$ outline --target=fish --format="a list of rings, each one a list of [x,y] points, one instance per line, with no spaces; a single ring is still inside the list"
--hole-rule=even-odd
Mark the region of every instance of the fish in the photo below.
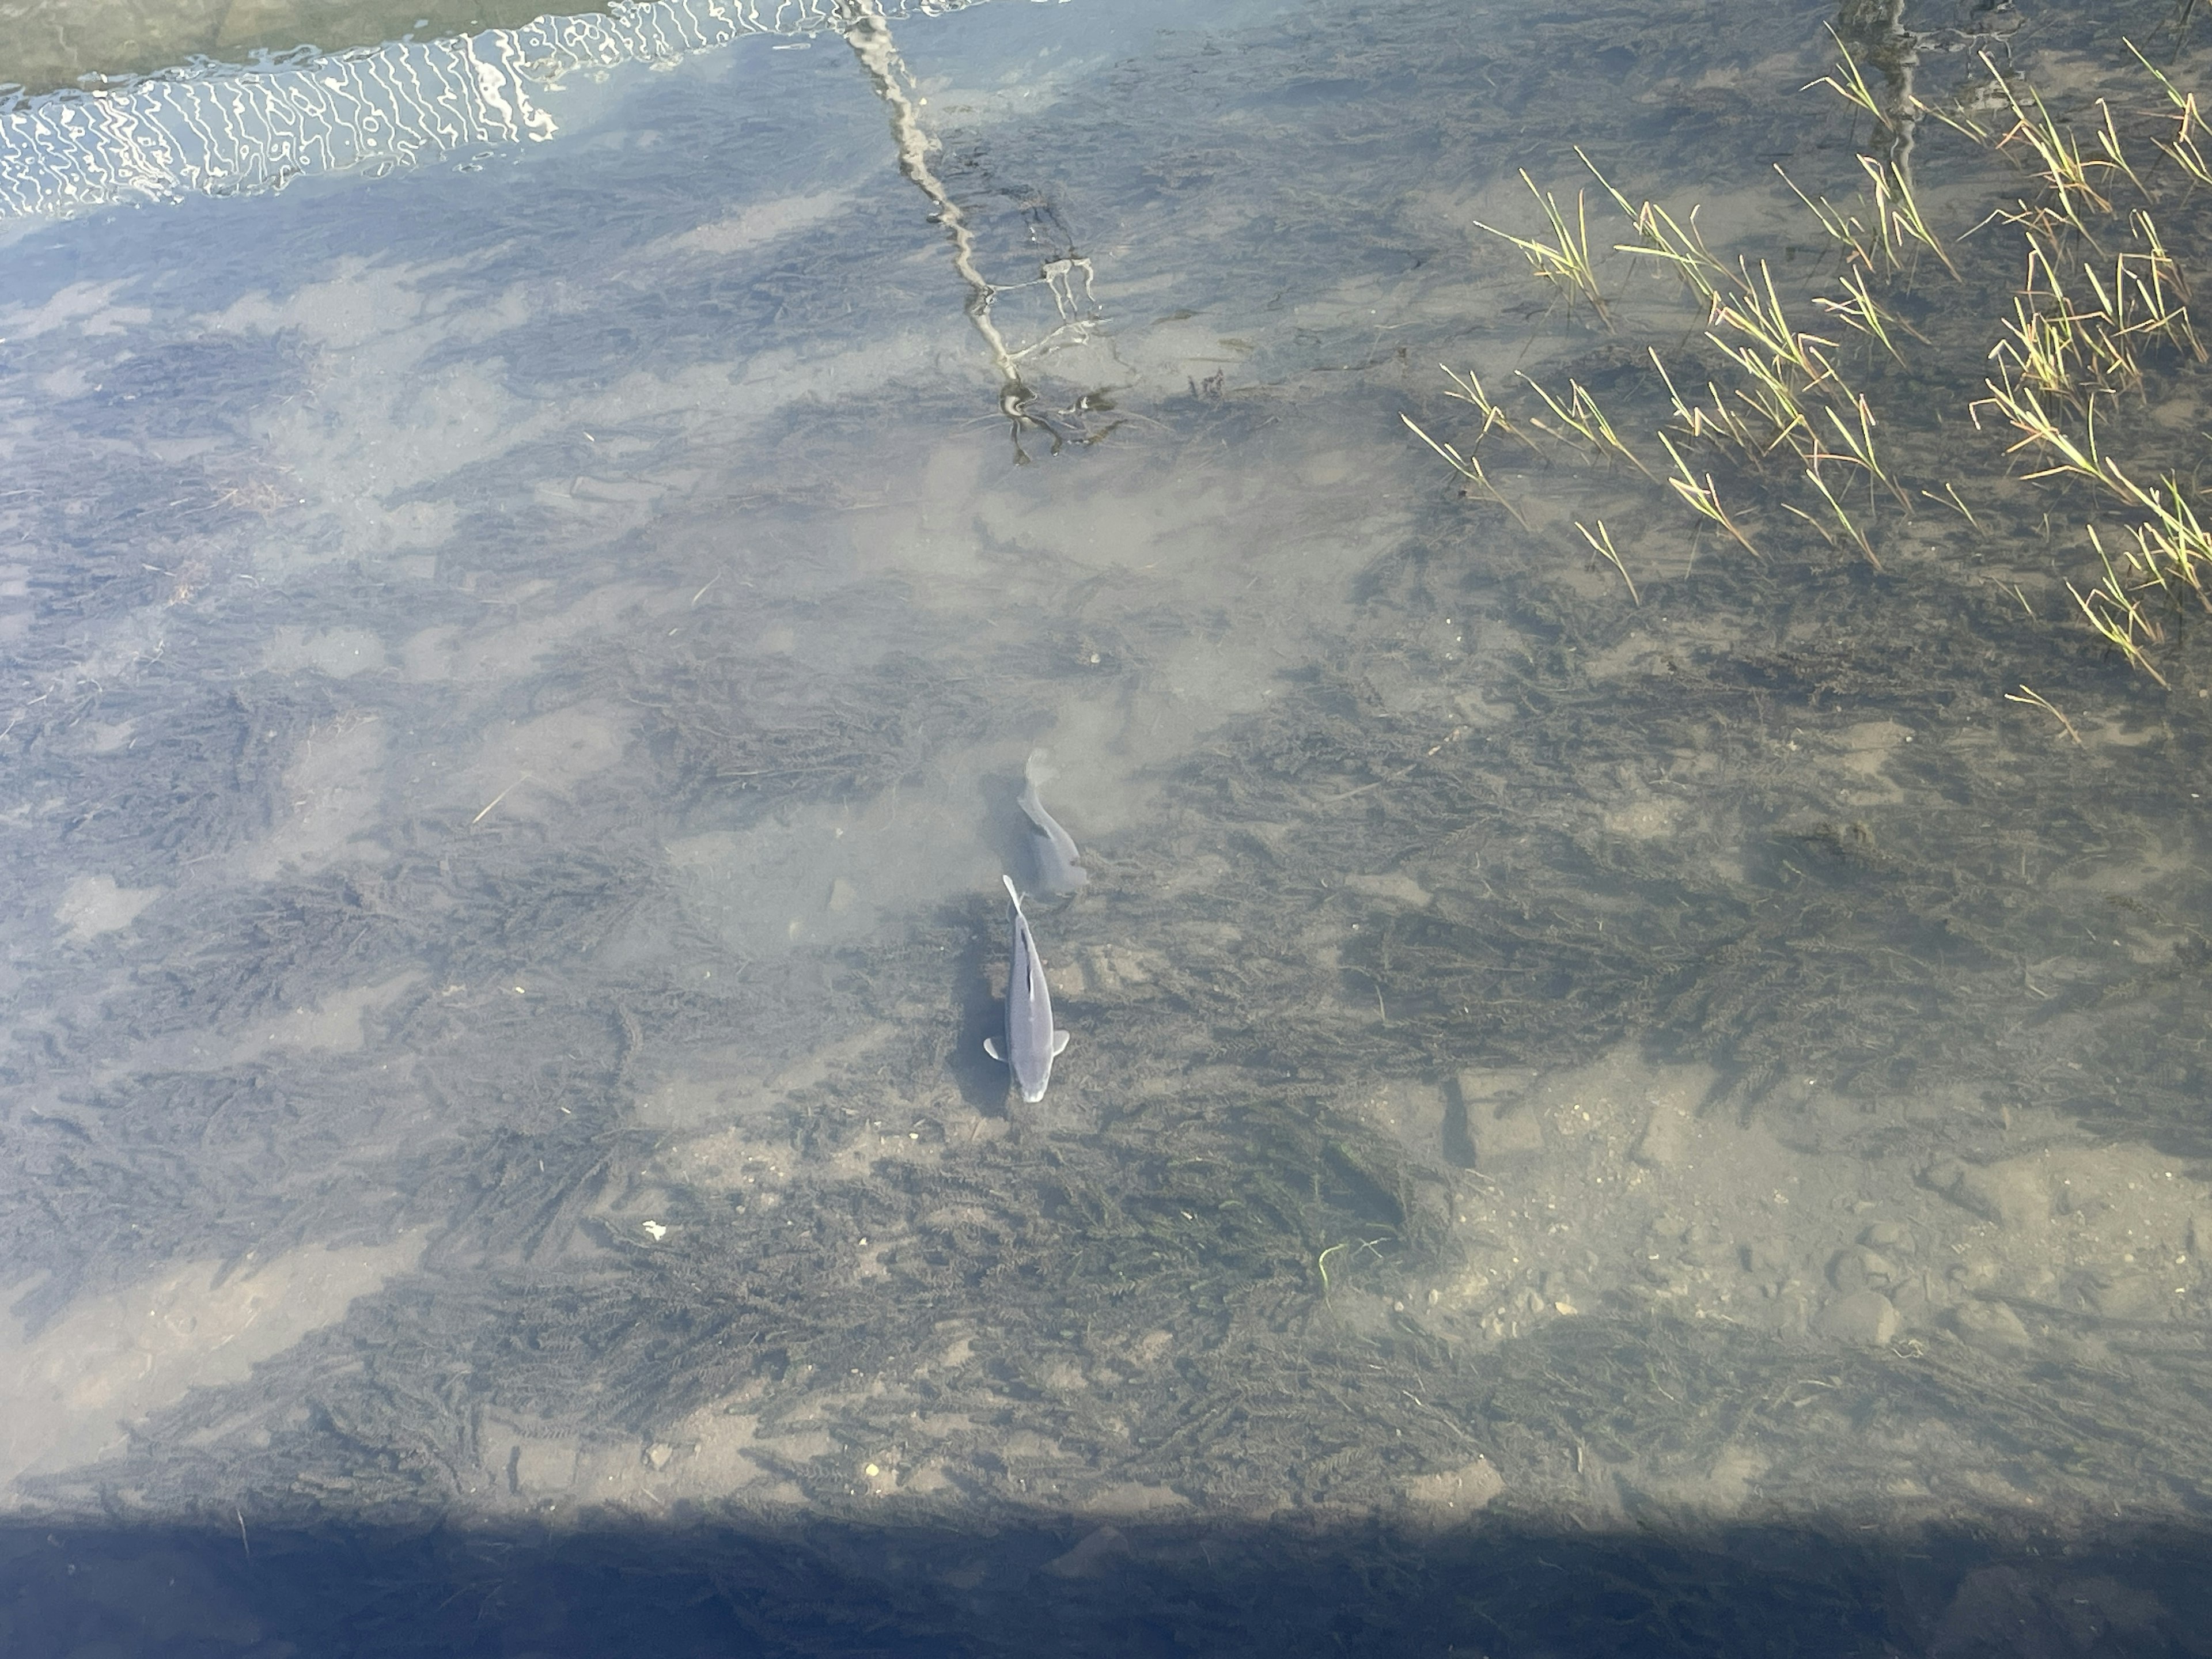
[[[1039,793],[1040,786],[1055,776],[1054,769],[1046,764],[1047,750],[1036,748],[1029,754],[1024,769],[1025,783],[1018,802],[1035,829],[1032,842],[1041,887],[1057,896],[1071,894],[1085,885],[1089,875],[1079,862],[1081,855],[1071,836],[1045,808]]]
[[[1012,878],[1001,874],[1012,905],[1011,958],[1006,1006],[1006,1025],[1003,1048],[996,1038],[985,1039],[985,1052],[1008,1066],[1025,1103],[1035,1103],[1045,1098],[1054,1061],[1068,1046],[1068,1033],[1055,1030],[1044,971]]]

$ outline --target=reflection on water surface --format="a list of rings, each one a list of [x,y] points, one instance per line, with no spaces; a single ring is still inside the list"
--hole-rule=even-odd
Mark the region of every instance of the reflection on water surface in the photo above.
[[[262,53],[285,54],[304,46],[331,53],[381,44],[405,34],[427,39],[527,24],[539,15],[530,6],[481,0],[21,0],[0,18],[0,74],[7,85],[33,95],[76,85],[104,85],[198,60],[234,64]]]
[[[458,82],[544,139],[502,148],[464,121],[379,179],[392,126],[298,168],[244,127],[199,140],[246,188],[103,170],[101,138],[19,167],[0,324],[9,956],[1,1358],[13,1626],[60,1653],[100,1640],[157,1651],[386,1650],[807,1648],[1295,1650],[1449,1651],[2133,1651],[2187,1645],[2206,1425],[2202,649],[2177,604],[2149,681],[2069,617],[2078,508],[1965,418],[1982,348],[1936,325],[1932,269],[1884,289],[1929,355],[1832,348],[1923,457],[1979,457],[1972,509],[1868,507],[1881,557],[1780,508],[1788,474],[1727,474],[1758,557],[1636,476],[1542,437],[1462,497],[1400,422],[1471,443],[1439,359],[1547,419],[1514,371],[1632,411],[1653,350],[1703,350],[1674,293],[1603,252],[1618,315],[1569,307],[1471,222],[1531,228],[1530,177],[1565,200],[1577,143],[1633,199],[1695,204],[1713,250],[1768,258],[1792,306],[1835,268],[1773,169],[1843,200],[1870,118],[1804,87],[1835,62],[1820,9],[1553,13],[1251,5],[1229,11],[1000,5],[574,57]],[[1002,869],[1036,887],[1018,791],[1038,745],[1090,880],[1031,916],[1070,1046],[1035,1109],[982,1053],[1005,973]],[[1917,20],[1919,96],[1972,95],[1975,52],[2004,50],[2076,121],[2167,14],[2121,19]],[[1960,233],[2024,191],[2002,157],[1920,129],[1913,165],[1977,302],[2012,280]],[[2177,350],[2106,429],[2191,441],[2198,371]],[[609,41],[663,7],[501,38]],[[1574,529],[1609,522],[1641,603]],[[2192,44],[2166,35],[2176,86],[2203,83]],[[2002,695],[2030,683],[2081,740]]]
[[[278,189],[303,176],[362,170],[375,173],[461,153],[474,167],[515,144],[548,141],[558,129],[547,101],[566,78],[638,63],[669,69],[688,56],[761,33],[787,37],[777,50],[806,50],[816,34],[836,27],[837,7],[817,0],[763,6],[755,0],[665,0],[598,13],[517,20],[519,26],[463,36],[409,37],[333,56],[303,49],[245,67],[214,61],[178,72],[23,100],[0,109],[0,213],[31,216],[76,212],[112,204]],[[927,0],[921,12],[956,11],[975,0]]]

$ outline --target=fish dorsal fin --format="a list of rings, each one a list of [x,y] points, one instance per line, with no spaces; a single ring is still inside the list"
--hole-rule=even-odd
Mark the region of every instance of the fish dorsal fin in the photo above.
[[[1063,1030],[1054,1032],[1051,1053],[1056,1059],[1067,1047],[1070,1040],[1068,1032]]]
[[[1001,1052],[996,1038],[987,1036],[983,1041],[983,1048],[989,1057],[1001,1063],[1006,1063],[1006,1056]]]

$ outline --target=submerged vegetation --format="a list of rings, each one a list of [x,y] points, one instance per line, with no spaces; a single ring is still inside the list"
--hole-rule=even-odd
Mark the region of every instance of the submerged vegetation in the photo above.
[[[1825,88],[1872,123],[1856,154],[1857,191],[1842,204],[1774,169],[1821,232],[1823,276],[1795,287],[1778,279],[1769,252],[1714,250],[1694,207],[1682,216],[1654,199],[1632,200],[1580,146],[1574,152],[1628,228],[1611,252],[1663,276],[1698,318],[1685,333],[1678,304],[1654,307],[1602,279],[1582,191],[1570,210],[1522,173],[1548,223],[1548,240],[1484,224],[1610,337],[1635,330],[1680,343],[1650,343],[1603,382],[1618,420],[1580,377],[1559,388],[1516,371],[1534,406],[1519,413],[1492,399],[1475,371],[1446,368],[1449,398],[1474,408],[1480,424],[1458,442],[1403,418],[1479,500],[1498,504],[1528,529],[1510,469],[1547,465],[1560,453],[1632,469],[1745,553],[1762,558],[1793,521],[1880,572],[1905,548],[1905,528],[1930,505],[1952,514],[1978,540],[1991,530],[1972,503],[2040,515],[2045,534],[2078,526],[2066,587],[2075,616],[2126,661],[2166,687],[2181,618],[2211,604],[2212,536],[2199,512],[2185,424],[2173,421],[2208,354],[2193,320],[2185,258],[2212,254],[2197,215],[2164,215],[2212,180],[2199,100],[2130,43],[2130,85],[2160,101],[2124,115],[2103,95],[2081,125],[2061,118],[2026,77],[1984,54],[1953,97],[1929,102],[1902,82],[1878,94],[1844,35],[1833,36],[1840,61],[1805,89]],[[1971,228],[1948,237],[1934,227],[1913,163],[1916,139],[1930,121],[1951,137],[1960,175],[1996,184],[1978,157],[2010,161],[2019,180]],[[1613,566],[1639,605],[1635,548],[1573,523],[1589,554]],[[1658,471],[1626,436],[1646,422],[1666,465]],[[2031,692],[2011,699],[2049,710],[2073,736],[2063,715]]]

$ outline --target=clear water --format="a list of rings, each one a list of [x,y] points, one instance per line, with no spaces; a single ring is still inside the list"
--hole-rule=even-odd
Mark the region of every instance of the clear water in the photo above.
[[[2203,651],[2186,600],[2164,613],[2155,684],[2081,624],[2087,506],[1968,420],[2019,261],[1974,221],[2027,191],[2004,160],[1923,127],[1918,176],[1965,274],[1898,284],[1926,356],[1851,356],[1897,445],[1911,512],[1864,490],[1871,555],[1786,513],[1784,475],[1741,483],[1755,559],[1626,468],[1485,441],[1508,512],[1461,489],[1401,418],[1465,446],[1480,423],[1435,367],[1474,368],[1522,420],[1544,410],[1514,374],[1592,386],[1655,462],[1648,351],[1695,362],[1700,324],[1668,288],[1609,258],[1610,331],[1472,225],[1541,226],[1516,171],[1571,196],[1577,143],[1632,197],[1699,204],[1714,248],[1769,259],[1796,304],[1834,264],[1771,167],[1842,200],[1868,128],[1822,92],[1834,22],[1872,55],[1896,18],[1777,9],[980,3],[876,17],[690,3],[23,100],[0,115],[0,755],[9,915],[0,1322],[1,1644],[22,1652],[1375,1651],[2193,1652],[2208,1432]],[[2001,56],[2079,118],[2101,91],[2146,133],[2161,103],[2120,37],[2201,85],[2188,19],[2147,4],[2115,17],[1972,11],[1909,18],[1931,100]],[[1002,872],[1037,883],[1019,790],[1036,750],[1091,879],[1030,913],[1070,1046],[1034,1107],[986,1054],[1006,972]],[[2192,466],[2204,381],[2178,349],[2109,418],[2147,470]],[[2186,264],[2206,242],[2170,181],[2156,210]],[[1638,595],[1576,533],[1606,520]]]

